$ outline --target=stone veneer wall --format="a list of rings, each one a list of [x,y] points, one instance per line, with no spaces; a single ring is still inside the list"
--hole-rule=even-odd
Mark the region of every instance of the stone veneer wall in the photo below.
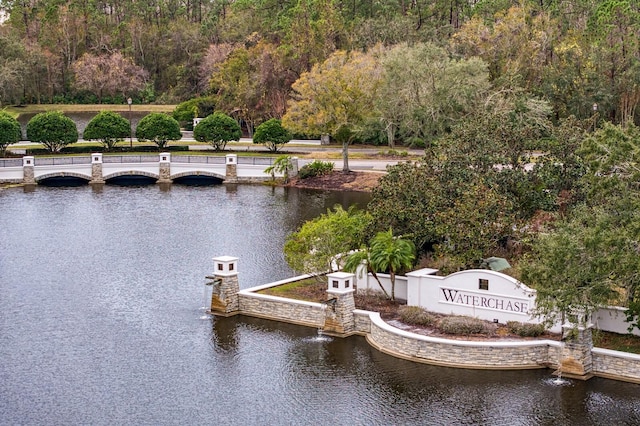
[[[324,311],[326,306],[320,303],[308,302],[255,293],[246,290],[239,292],[239,300],[240,314],[282,321],[311,327],[320,328],[324,325],[325,314]]]
[[[425,336],[400,330],[384,322],[378,313],[355,309],[354,314],[354,329],[355,333],[365,336],[369,343],[382,352],[401,358],[424,363],[446,366],[483,369],[507,369],[558,368],[560,353],[562,346],[560,342],[548,340],[536,340],[521,342],[484,342],[448,339]],[[240,314],[259,317],[319,328],[323,325],[326,306],[319,303],[307,302],[254,293],[260,289],[282,284],[291,280],[286,280],[238,292],[239,294]],[[597,348],[592,349],[594,375],[607,378],[640,383],[640,355]]]
[[[597,376],[608,378],[640,383],[640,355],[598,348],[592,349],[592,361],[593,373]]]
[[[425,336],[404,331],[391,326],[383,321],[378,313],[370,313],[371,331],[366,337],[369,343],[380,350],[395,356],[416,361],[439,365],[484,369],[515,369],[544,368],[557,366],[560,343],[555,341],[547,340],[539,340],[523,342],[501,342],[497,341],[487,342],[447,339]]]

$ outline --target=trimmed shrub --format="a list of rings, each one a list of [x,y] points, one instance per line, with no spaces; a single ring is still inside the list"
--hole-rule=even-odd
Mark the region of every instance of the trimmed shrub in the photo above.
[[[451,316],[441,319],[439,326],[442,332],[449,334],[458,335],[483,334],[491,334],[495,331],[496,327],[495,325],[491,324],[477,318],[462,316]]]
[[[39,113],[32,117],[27,124],[27,139],[33,142],[43,144],[47,149],[51,153],[59,152],[63,147],[78,141],[78,132],[75,122],[68,117],[64,115],[59,111],[46,111],[48,112]]]
[[[417,306],[404,306],[399,309],[399,314],[403,323],[414,325],[425,326],[432,326],[435,322],[435,317],[428,312],[421,308]]]
[[[307,164],[300,168],[299,173],[300,179],[304,179],[319,176],[328,174],[332,172],[334,168],[334,163],[330,162],[325,162],[318,160],[312,162]]]
[[[141,141],[149,140],[155,143],[159,149],[165,149],[168,141],[181,139],[182,135],[180,131],[180,127],[178,122],[170,116],[162,113],[150,113],[141,119],[138,124],[136,130],[136,137]]]
[[[516,321],[510,321],[506,324],[510,333],[515,334],[521,337],[537,337],[543,335],[545,332],[545,328],[543,324],[537,324],[523,323]]]

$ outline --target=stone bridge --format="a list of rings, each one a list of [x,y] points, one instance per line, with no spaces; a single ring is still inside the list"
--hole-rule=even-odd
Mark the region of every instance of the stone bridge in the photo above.
[[[174,155],[163,153],[152,155],[104,155],[100,153],[95,153],[88,157],[78,156],[36,158],[30,155],[17,159],[0,159],[0,183],[11,183],[36,184],[50,178],[71,177],[83,179],[92,184],[103,184],[111,179],[123,176],[142,176],[154,179],[159,183],[169,183],[176,179],[184,177],[203,176],[215,178],[225,183],[254,182],[266,181],[273,177],[264,171],[276,160],[270,157],[238,157],[235,153],[224,156]],[[297,175],[297,158],[292,159],[290,175]],[[283,173],[275,173],[275,177],[281,177]]]

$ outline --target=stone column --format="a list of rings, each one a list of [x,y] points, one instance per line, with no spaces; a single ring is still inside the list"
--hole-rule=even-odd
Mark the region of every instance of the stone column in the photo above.
[[[299,172],[299,166],[298,162],[299,158],[297,157],[292,157],[290,160],[289,178],[298,176]]]
[[[92,178],[89,184],[104,184],[102,165],[103,164],[102,153],[92,153],[91,156],[91,163],[92,167],[91,172]]]
[[[559,367],[556,373],[564,377],[568,377],[583,380],[587,380],[593,376],[593,368],[592,351],[593,347],[592,334],[592,330],[593,324],[587,323],[577,326],[573,324],[566,323],[562,326],[563,330],[563,341],[560,350]]]
[[[33,156],[23,156],[23,183],[27,185],[36,185],[34,168],[35,164],[35,160]]]
[[[239,312],[239,296],[238,298],[239,287],[237,266],[238,258],[229,256],[214,257],[214,274],[207,279],[213,279],[213,285],[210,310],[214,314],[224,316],[230,316]]]
[[[226,154],[226,174],[225,183],[237,183],[238,179],[237,178],[237,154]]]
[[[327,306],[325,310],[325,319],[324,326],[322,330],[324,333],[333,334],[341,336],[347,336],[351,334],[355,331],[355,321],[353,312],[355,308],[354,289],[355,274],[340,272],[327,274],[328,280],[328,287],[327,291],[328,299],[325,303]]]
[[[159,166],[159,178],[157,183],[172,183],[171,174],[171,154],[166,152],[160,153]]]

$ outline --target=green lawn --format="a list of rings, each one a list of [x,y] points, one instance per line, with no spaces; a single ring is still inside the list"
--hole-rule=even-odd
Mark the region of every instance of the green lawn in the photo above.
[[[13,115],[25,113],[36,113],[54,110],[65,112],[97,112],[105,110],[120,112],[128,112],[130,107],[126,104],[33,104],[18,107],[10,106],[4,109]],[[131,111],[154,112],[171,112],[175,109],[176,105],[157,105],[146,104],[142,105],[131,105]]]

